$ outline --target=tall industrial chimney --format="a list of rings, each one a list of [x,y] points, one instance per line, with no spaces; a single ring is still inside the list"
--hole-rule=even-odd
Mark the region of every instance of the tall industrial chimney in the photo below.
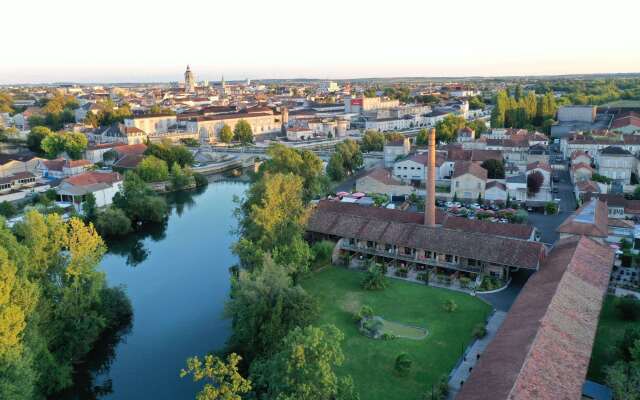
[[[429,132],[428,143],[428,159],[426,171],[425,187],[426,191],[425,206],[425,225],[430,226],[436,226],[435,204],[435,200],[436,160],[436,133],[435,128],[431,128]]]

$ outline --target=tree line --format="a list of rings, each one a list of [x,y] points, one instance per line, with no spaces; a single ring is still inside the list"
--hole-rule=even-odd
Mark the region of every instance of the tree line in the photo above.
[[[524,95],[521,86],[517,85],[513,96],[506,90],[499,90],[495,96],[493,101],[494,105],[491,116],[491,128],[521,128],[531,130],[538,128],[548,133],[551,125],[553,124],[557,109],[556,99],[552,92],[548,92],[541,96],[537,96],[534,91],[529,91]]]

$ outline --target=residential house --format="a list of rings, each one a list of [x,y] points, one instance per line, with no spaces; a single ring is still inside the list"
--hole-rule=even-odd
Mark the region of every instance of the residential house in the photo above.
[[[536,144],[529,147],[527,158],[527,163],[540,162],[549,164],[549,154],[546,146],[541,144]]]
[[[584,164],[591,165],[593,160],[591,155],[585,152],[580,150],[575,150],[571,155],[571,156],[570,160],[572,165],[580,164]]]
[[[471,142],[475,140],[475,131],[469,127],[465,127],[458,130],[457,135],[456,141],[460,143],[467,142]]]
[[[405,183],[410,183],[417,185],[425,182],[425,175],[428,158],[428,153],[418,153],[396,161],[393,166],[393,174],[396,178],[401,180]],[[436,180],[449,179],[451,175],[445,175],[446,170],[442,168],[445,162],[446,153],[440,152],[436,152]]]
[[[614,119],[611,126],[611,130],[617,132],[625,134],[636,134],[640,133],[640,114],[633,112],[629,112],[621,115]]]
[[[102,144],[96,144],[88,146],[84,153],[84,158],[92,163],[104,162],[103,158],[104,154],[113,149],[118,143],[104,143]]]
[[[406,137],[402,139],[390,142],[384,144],[383,153],[384,151],[384,164],[385,168],[392,168],[394,163],[399,157],[408,156],[411,147],[409,138]]]
[[[103,172],[91,171],[72,176],[64,179],[56,189],[59,201],[72,203],[77,211],[82,211],[82,204],[85,200],[87,194],[93,194],[96,200],[96,205],[99,207],[106,206],[111,204],[114,196],[121,190],[123,181],[120,174],[113,172]]]
[[[520,174],[509,176],[505,179],[507,190],[507,194],[511,201],[515,201],[521,203],[527,202],[528,187],[527,189],[527,178],[524,173],[520,173]]]
[[[609,146],[599,151],[597,158],[598,173],[622,184],[630,184],[631,172],[635,171],[636,163],[636,159],[629,151],[617,146]]]
[[[582,163],[576,163],[571,166],[570,170],[570,174],[571,182],[575,184],[582,181],[588,181],[592,178],[594,171],[590,164]]]
[[[22,153],[18,154],[0,154],[0,177],[7,177],[20,172],[26,172],[37,173],[37,165],[42,158],[37,157],[30,153]]]
[[[287,129],[287,139],[291,141],[295,141],[306,140],[313,138],[314,134],[313,130],[305,127],[292,127]]]
[[[451,196],[454,196],[460,199],[474,200],[480,197],[484,198],[487,179],[487,170],[476,163],[469,161],[463,161],[459,162],[456,162],[452,177],[451,188]]]
[[[0,177],[0,194],[7,194],[14,191],[21,189],[25,187],[31,187],[35,186],[36,182],[35,175],[29,172],[22,171],[10,176]]]
[[[495,180],[487,183],[485,189],[485,200],[493,202],[500,202],[504,203],[507,199],[507,187],[505,183]]]
[[[582,199],[585,195],[594,194],[606,193],[606,185],[601,183],[596,182],[591,180],[582,180],[576,182],[574,188],[574,194],[576,199]]]
[[[54,178],[59,179],[79,174],[87,171],[92,164],[89,160],[71,160],[60,158],[50,160],[40,160],[37,168],[41,175],[46,178]]]
[[[356,179],[356,190],[365,193],[371,193],[384,194],[388,196],[403,196],[411,194],[414,190],[412,186],[404,184],[402,181],[396,178],[386,169],[378,167],[368,171]]]

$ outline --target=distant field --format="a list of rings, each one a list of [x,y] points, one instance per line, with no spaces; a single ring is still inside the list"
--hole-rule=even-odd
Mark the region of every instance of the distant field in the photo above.
[[[620,319],[614,305],[615,296],[607,296],[604,303],[600,318],[587,377],[592,380],[603,384],[605,376],[604,371],[605,367],[615,362],[616,357],[614,351],[614,346],[622,337],[626,328],[633,326],[640,326],[640,321],[632,322],[624,321]]]
[[[615,101],[598,106],[601,107],[618,107],[625,108],[623,107],[633,108],[640,107],[640,100],[617,100],[619,101]]]
[[[303,286],[321,301],[321,323],[330,323],[336,325],[346,335],[342,345],[346,360],[340,371],[352,375],[362,400],[421,400],[424,393],[431,390],[431,385],[436,383],[442,375],[448,375],[464,348],[471,341],[473,325],[483,322],[492,310],[490,306],[478,299],[465,294],[392,279],[388,279],[389,285],[384,291],[366,291],[359,288],[364,273],[331,266],[303,281]],[[411,339],[377,340],[363,336],[358,330],[357,324],[351,314],[365,304],[371,306],[375,314],[393,322],[427,328],[428,336],[420,340]],[[407,352],[413,360],[412,370],[407,377],[396,377],[393,368],[395,359],[401,352]],[[448,299],[453,299],[459,307],[455,313],[447,313],[442,308],[442,303]]]

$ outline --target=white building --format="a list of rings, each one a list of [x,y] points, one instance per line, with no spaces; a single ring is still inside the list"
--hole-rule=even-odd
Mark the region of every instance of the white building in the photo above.
[[[92,193],[96,200],[96,206],[101,207],[106,206],[111,204],[116,193],[120,191],[122,187],[122,178],[118,173],[112,172],[86,172],[81,174],[64,179],[56,189],[57,194],[60,201],[72,203],[77,211],[82,211],[82,204],[86,198],[87,194]]]
[[[402,140],[386,143],[385,144],[383,149],[384,155],[384,164],[386,168],[392,167],[394,163],[399,157],[408,155],[411,147],[409,138],[404,137]]]

